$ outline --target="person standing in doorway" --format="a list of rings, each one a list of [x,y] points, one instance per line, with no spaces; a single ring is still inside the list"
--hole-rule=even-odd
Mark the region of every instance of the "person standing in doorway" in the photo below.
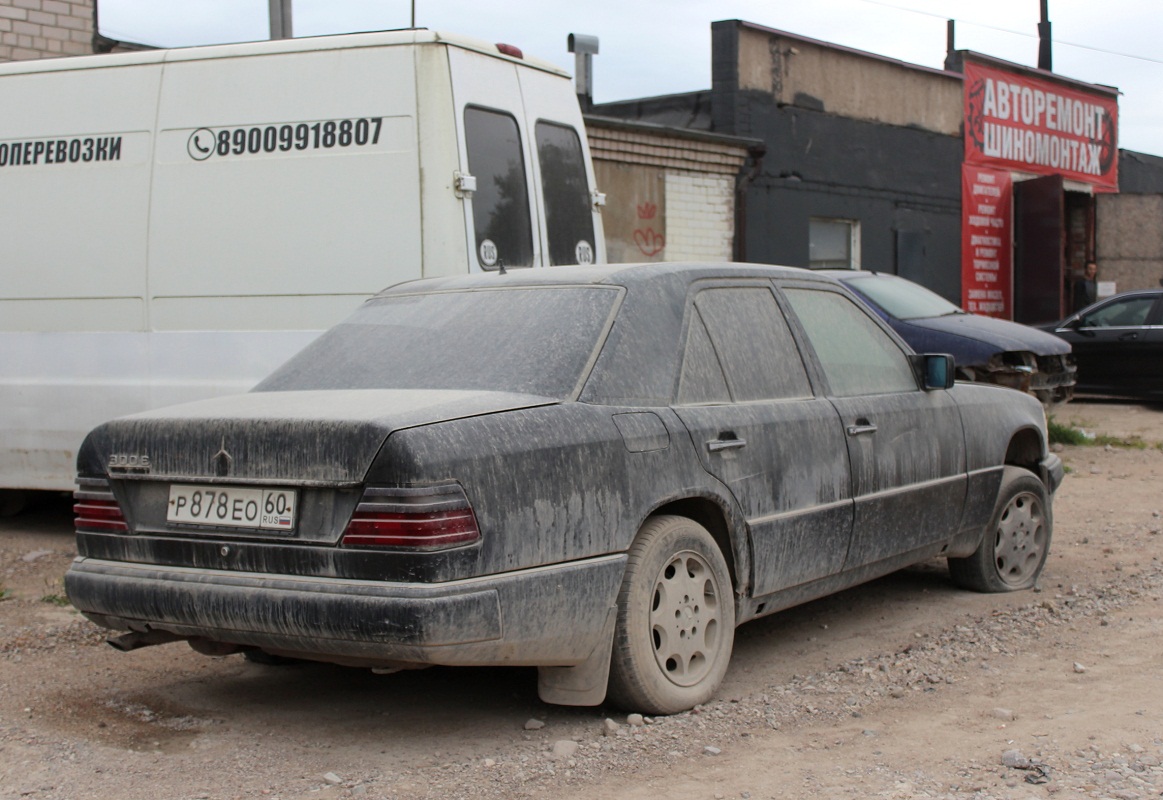
[[[1097,301],[1097,264],[1093,261],[1089,261],[1085,266],[1083,277],[1075,281],[1073,288],[1073,311],[1077,312]]]

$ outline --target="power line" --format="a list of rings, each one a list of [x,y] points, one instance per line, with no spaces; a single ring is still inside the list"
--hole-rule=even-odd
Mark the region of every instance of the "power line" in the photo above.
[[[951,19],[960,24],[996,31],[1031,39],[1036,39],[1037,35],[988,24],[971,21],[897,5],[883,0],[858,0],[861,2],[943,20]],[[1111,55],[1156,64],[1163,64],[1163,59],[1154,58],[1056,39],[1052,39],[1054,44],[1086,50],[1107,55]]]

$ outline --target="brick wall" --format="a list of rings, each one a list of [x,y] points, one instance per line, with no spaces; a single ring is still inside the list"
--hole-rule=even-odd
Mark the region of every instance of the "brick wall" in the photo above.
[[[1102,194],[1097,197],[1096,222],[1096,251],[1099,281],[1114,281],[1118,292],[1138,289],[1157,288],[1163,276],[1163,194]]]
[[[607,205],[603,211],[607,256],[610,262],[701,260],[729,260],[733,259],[735,182],[748,156],[748,143],[668,128],[588,117],[586,127],[599,190],[607,194]]]
[[[665,178],[667,221],[667,261],[692,260],[729,261],[733,258],[734,207],[733,177],[724,175],[671,171],[667,171]]]
[[[93,36],[94,0],[0,0],[0,61],[23,60],[89,54],[93,53]]]

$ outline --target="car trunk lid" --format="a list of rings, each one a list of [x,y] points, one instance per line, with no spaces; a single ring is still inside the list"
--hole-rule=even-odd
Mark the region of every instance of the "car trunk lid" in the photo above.
[[[339,485],[360,483],[386,438],[395,430],[451,420],[549,404],[557,401],[542,396],[484,391],[414,390],[359,390],[343,391],[260,392],[210,399],[121,418],[95,428],[83,445],[78,464],[81,474],[156,480],[225,479],[246,482],[292,482],[304,485]]]

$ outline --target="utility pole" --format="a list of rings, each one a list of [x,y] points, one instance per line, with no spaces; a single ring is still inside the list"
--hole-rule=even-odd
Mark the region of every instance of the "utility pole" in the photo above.
[[[1048,0],[1040,0],[1041,20],[1038,25],[1039,41],[1038,68],[1047,71],[1052,71],[1051,34],[1051,25],[1048,12]]]
[[[270,34],[270,39],[286,39],[293,38],[292,17],[292,0],[269,0]]]

